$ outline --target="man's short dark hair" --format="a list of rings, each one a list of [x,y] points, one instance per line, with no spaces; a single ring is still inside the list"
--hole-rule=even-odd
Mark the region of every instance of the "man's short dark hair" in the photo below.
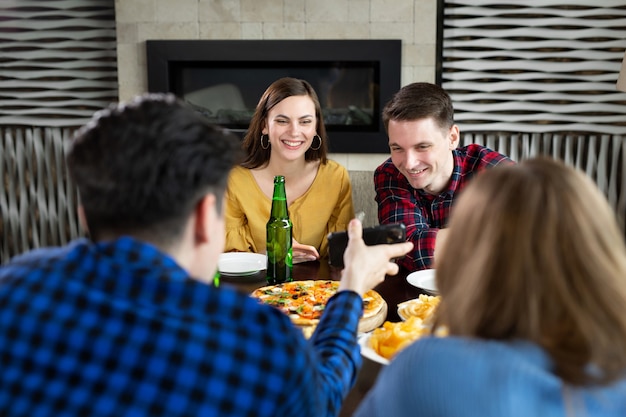
[[[443,129],[448,129],[452,127],[454,123],[454,113],[452,101],[450,97],[444,89],[434,84],[422,82],[407,85],[401,88],[391,99],[385,106],[382,113],[382,118],[386,129],[388,129],[389,121],[411,121],[429,118],[433,118],[439,127]]]
[[[139,97],[130,103],[114,105],[95,114],[92,120],[77,132],[67,156],[67,163],[73,179],[77,186],[91,237],[97,241],[99,235],[116,235],[127,234],[145,237],[154,243],[169,244],[180,236],[186,222],[198,202],[208,193],[216,194],[219,211],[230,170],[238,160],[239,138],[211,124],[172,95],[166,94],[149,94]]]

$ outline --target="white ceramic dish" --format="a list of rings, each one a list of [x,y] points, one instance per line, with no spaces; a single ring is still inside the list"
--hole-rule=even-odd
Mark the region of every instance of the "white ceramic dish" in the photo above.
[[[363,334],[359,336],[358,341],[361,351],[362,356],[383,365],[387,365],[391,362],[389,360],[381,356],[375,351],[370,347],[371,332]]]
[[[428,269],[426,270],[422,270],[410,273],[406,278],[408,283],[418,288],[425,290],[430,293],[434,294],[438,294],[435,277],[435,269]]]
[[[424,321],[424,323],[431,323],[433,318],[433,315],[436,309],[436,305],[438,305],[438,301],[436,301],[436,295],[420,294],[419,297],[398,304],[397,312],[400,318],[404,321],[414,316],[418,317]],[[427,306],[423,305],[427,302]],[[429,327],[425,324],[425,327]]]
[[[262,270],[266,269],[267,265],[267,259],[266,255],[262,254],[242,252],[221,253],[218,262],[218,269],[221,274],[226,274],[236,276],[245,276],[255,274]]]

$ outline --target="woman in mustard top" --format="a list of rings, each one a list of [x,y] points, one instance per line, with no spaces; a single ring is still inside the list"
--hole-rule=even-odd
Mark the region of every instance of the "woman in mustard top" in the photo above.
[[[243,142],[245,161],[231,172],[226,195],[226,238],[225,251],[240,251],[264,253],[266,249],[266,226],[270,213],[274,175],[285,175],[286,194],[290,217],[293,223],[294,261],[314,260],[327,255],[328,249],[327,236],[329,232],[346,230],[348,222],[354,217],[350,180],[346,169],[338,163],[327,159],[327,137],[321,113],[321,107],[316,93],[307,81],[293,78],[282,78],[270,85],[260,99]]]

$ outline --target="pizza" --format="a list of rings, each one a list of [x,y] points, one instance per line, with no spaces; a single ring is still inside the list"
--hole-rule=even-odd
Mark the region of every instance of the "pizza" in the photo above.
[[[339,281],[325,280],[307,280],[305,281],[295,281],[261,287],[253,291],[251,295],[263,303],[276,307],[287,315],[295,325],[302,327],[306,335],[310,335],[319,322],[328,301],[338,291]],[[362,296],[364,309],[361,321],[368,321],[382,315],[383,320],[386,313],[386,303],[380,294],[373,290],[369,290]]]

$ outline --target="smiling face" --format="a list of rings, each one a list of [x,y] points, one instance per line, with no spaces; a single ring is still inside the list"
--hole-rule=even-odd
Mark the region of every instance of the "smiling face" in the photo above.
[[[459,133],[458,126],[454,125],[448,130],[444,129],[437,125],[432,117],[415,120],[390,120],[388,126],[389,145],[392,161],[396,167],[407,179],[413,188],[421,189],[430,194],[436,195],[445,189],[449,182],[453,171],[453,157],[451,151],[457,147],[459,139]]]
[[[308,95],[289,96],[277,104],[269,111],[262,133],[268,135],[271,145],[271,157],[276,157],[289,160],[304,158],[304,154],[312,144],[313,138],[316,134],[316,119],[315,105],[312,99]]]

